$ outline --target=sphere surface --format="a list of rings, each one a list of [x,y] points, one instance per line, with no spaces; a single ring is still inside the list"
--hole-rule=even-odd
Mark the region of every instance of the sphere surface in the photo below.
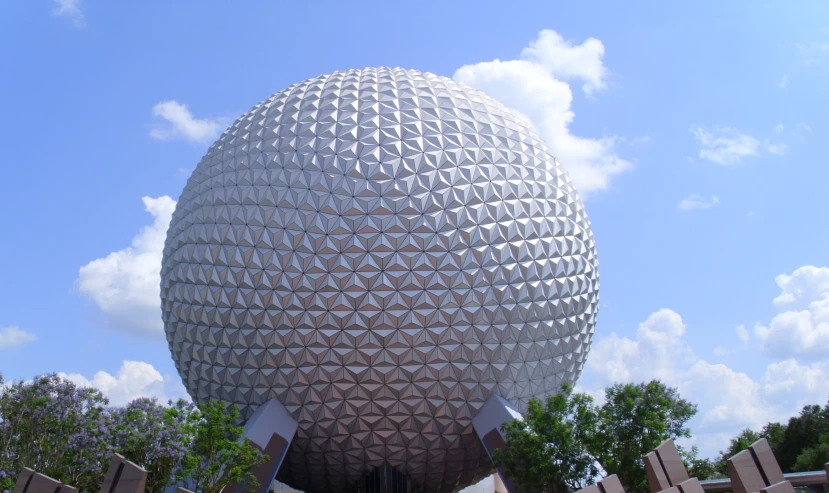
[[[161,293],[165,331],[175,363],[189,393],[198,402],[215,399],[237,404],[246,419],[260,403],[276,397],[293,415],[300,425],[278,479],[307,491],[341,491],[386,461],[428,491],[452,491],[484,477],[493,467],[470,422],[487,398],[496,393],[522,409],[529,398],[555,392],[563,382],[574,382],[582,368],[596,321],[599,282],[593,236],[582,204],[567,175],[529,125],[492,98],[450,79],[412,70],[373,68],[335,73],[305,80],[271,96],[236,121],[210,148],[187,182],[170,224],[163,257]]]

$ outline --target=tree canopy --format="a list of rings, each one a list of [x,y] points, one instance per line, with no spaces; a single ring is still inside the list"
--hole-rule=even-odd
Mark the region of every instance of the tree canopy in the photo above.
[[[509,478],[524,491],[551,493],[566,493],[569,488],[577,490],[591,483],[598,472],[595,462],[587,450],[587,444],[595,431],[597,418],[591,397],[583,394],[573,394],[570,385],[564,385],[558,394],[549,396],[544,402],[534,398],[530,400],[522,420],[514,420],[505,424],[503,428],[505,440],[509,445],[505,450],[495,450],[493,461],[504,468]]]
[[[694,414],[696,407],[680,397],[677,390],[656,381],[638,384],[617,384],[605,390],[606,402],[598,407],[587,394],[574,393],[566,384],[557,395],[551,396],[543,403],[535,398],[530,401],[522,420],[516,420],[505,424],[503,428],[507,450],[496,452],[494,460],[522,491],[537,491],[561,493],[567,488],[578,489],[592,483],[601,468],[608,474],[617,474],[629,491],[648,491],[646,476],[642,457],[666,439],[690,436],[685,424]]]

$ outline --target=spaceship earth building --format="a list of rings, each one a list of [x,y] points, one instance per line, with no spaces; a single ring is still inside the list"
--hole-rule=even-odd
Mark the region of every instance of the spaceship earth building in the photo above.
[[[491,473],[491,463],[470,421],[489,396],[499,394],[521,410],[529,398],[555,392],[563,382],[574,382],[583,367],[596,320],[599,286],[594,238],[583,205],[563,168],[527,122],[486,95],[445,77],[399,68],[365,68],[319,76],[291,86],[253,107],[218,138],[194,170],[179,200],[169,228],[163,256],[161,294],[165,329],[173,359],[189,393],[198,402],[215,399],[237,404],[245,418],[259,405],[276,397],[300,424],[277,478],[305,491],[344,491],[376,467],[389,463],[426,491],[454,491]]]

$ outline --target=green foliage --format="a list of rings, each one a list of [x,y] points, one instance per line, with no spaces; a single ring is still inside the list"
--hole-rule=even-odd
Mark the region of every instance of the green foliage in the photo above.
[[[597,472],[597,463],[608,474],[617,474],[628,491],[649,492],[642,456],[651,451],[668,438],[689,437],[689,431],[684,424],[696,413],[696,407],[680,397],[676,389],[666,386],[658,381],[638,384],[618,384],[606,389],[606,402],[598,408],[589,396],[572,392],[570,386],[565,386],[558,395],[549,397],[545,403],[535,400],[531,400],[521,422],[517,420],[506,424],[503,428],[507,449],[495,453],[495,460],[515,482],[521,491],[562,493],[568,488],[579,489],[591,483]],[[712,461],[697,458],[697,448],[683,453],[691,471],[700,477],[707,478],[715,474]]]
[[[698,458],[698,447],[693,446],[688,451],[677,445],[677,447],[690,477],[694,477],[700,480],[713,479],[723,477],[716,469],[716,463],[708,458]]]
[[[0,492],[6,493],[12,491],[14,487],[15,483],[14,478],[1,469],[0,471]]]
[[[218,400],[198,406],[200,416],[194,426],[194,436],[190,452],[181,460],[179,469],[176,473],[176,477],[181,483],[188,484],[191,489],[200,493],[219,493],[228,484],[245,482],[246,488],[251,491],[258,487],[258,483],[251,471],[267,459],[249,439],[243,438],[244,428],[234,424],[239,418],[239,411],[234,405],[227,409]]]
[[[566,493],[569,488],[577,490],[589,484],[598,473],[595,462],[588,452],[586,444],[595,432],[597,421],[591,397],[583,394],[573,394],[570,385],[564,385],[557,395],[549,396],[545,402],[531,398],[522,420],[514,420],[504,424],[503,429],[507,449],[495,451],[493,458],[495,464],[504,468],[506,473],[521,491],[552,493]]]
[[[761,438],[762,438],[761,434],[747,428],[738,433],[737,437],[731,439],[728,447],[725,451],[721,451],[719,456],[716,461],[715,465],[717,473],[724,476],[728,476],[727,459],[748,448],[753,443]]]
[[[773,452],[777,455],[783,443],[787,426],[780,423],[772,422],[774,423],[769,423],[760,431],[760,436],[766,438]]]
[[[727,474],[727,459],[747,448],[752,443],[761,438],[766,438],[783,472],[794,472],[822,470],[825,463],[829,461],[829,404],[823,408],[817,405],[806,405],[798,416],[791,417],[787,424],[773,422],[766,424],[759,433],[746,428],[736,437],[732,439],[728,448],[721,452],[716,462],[716,468],[719,473]]]
[[[823,470],[826,463],[829,463],[829,433],[821,435],[816,444],[803,450],[798,456],[792,468],[795,471],[808,471]]]
[[[829,406],[822,408],[817,405],[808,405],[803,408],[799,416],[791,417],[778,448],[775,452],[779,463],[784,472],[795,472],[803,470],[798,468],[796,464],[799,455],[805,451],[817,445],[820,438],[825,434],[829,433]]]
[[[657,380],[646,383],[634,384],[617,384],[606,389],[606,401],[599,410],[598,430],[590,445],[590,451],[607,474],[617,474],[628,491],[649,492],[644,464],[642,457],[668,438],[689,437],[690,433],[685,424],[696,412],[696,406],[681,398],[675,388],[669,387]]]

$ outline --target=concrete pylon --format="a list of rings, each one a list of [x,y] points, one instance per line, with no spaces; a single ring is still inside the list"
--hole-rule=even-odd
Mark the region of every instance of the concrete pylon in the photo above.
[[[259,484],[258,493],[267,493],[285,457],[296,432],[298,424],[284,406],[277,399],[272,399],[257,408],[253,415],[246,423],[244,436],[260,449],[269,459],[252,471]],[[229,493],[238,493],[242,491],[244,484],[230,484],[222,491]]]
[[[487,452],[491,457],[494,450],[507,448],[502,433],[501,428],[504,423],[516,419],[522,419],[520,415],[507,400],[497,395],[492,395],[472,419],[473,426]],[[506,476],[502,467],[496,468],[507,493],[517,493],[514,485]]]

